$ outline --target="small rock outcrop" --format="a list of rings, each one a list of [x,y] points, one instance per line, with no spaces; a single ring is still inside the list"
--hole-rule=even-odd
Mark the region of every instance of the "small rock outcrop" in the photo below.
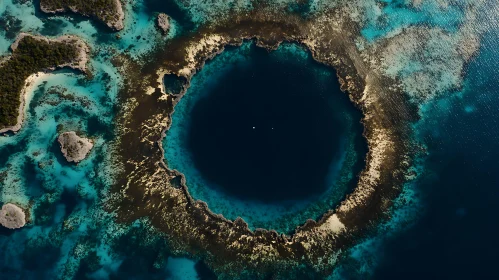
[[[21,228],[26,224],[26,216],[22,208],[10,203],[8,203],[3,205],[2,209],[0,211],[0,224],[5,227],[10,229],[14,229]]]
[[[77,163],[85,159],[88,154],[93,147],[93,144],[91,140],[84,138],[78,136],[73,130],[69,132],[65,132],[59,135],[58,140],[61,146],[61,151],[68,162],[73,162]]]
[[[157,25],[158,27],[161,31],[163,35],[167,35],[169,31],[170,27],[170,18],[167,14],[163,13],[160,13],[157,18]]]

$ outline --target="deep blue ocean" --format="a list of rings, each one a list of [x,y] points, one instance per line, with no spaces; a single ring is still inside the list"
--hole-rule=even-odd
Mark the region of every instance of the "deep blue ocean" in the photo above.
[[[101,208],[114,174],[106,152],[111,150],[118,92],[124,79],[109,60],[111,53],[126,51],[135,59],[153,49],[155,40],[170,40],[225,11],[224,2],[139,0],[127,3],[126,24],[121,40],[113,40],[115,35],[87,18],[71,15],[45,16],[30,2],[0,0],[0,55],[9,55],[9,46],[20,31],[55,37],[64,34],[77,34],[95,49],[91,61],[95,78],[89,82],[80,74],[69,71],[58,71],[37,80],[28,102],[26,124],[17,135],[0,136],[0,205],[11,201],[30,209],[32,222],[20,230],[10,230],[0,227],[0,279],[216,279],[216,275],[200,260],[190,259],[188,255],[174,255],[145,218],[130,225],[117,224],[112,215]],[[334,208],[354,186],[366,152],[359,112],[339,89],[334,70],[313,62],[308,52],[296,44],[285,44],[270,54],[247,41],[240,47],[231,47],[216,57],[194,76],[190,87],[175,109],[172,125],[163,143],[167,165],[184,173],[193,198],[205,200],[212,210],[232,219],[242,215],[252,228],[265,227],[288,233],[309,218],[317,219],[327,209]],[[361,32],[366,44],[373,44],[411,26],[438,28],[457,38],[464,23],[474,20],[469,28],[480,37],[478,50],[464,65],[463,71],[455,77],[455,64],[443,64],[455,58],[419,60],[417,54],[387,68],[403,82],[415,71],[428,72],[425,66],[435,64],[434,84],[443,89],[430,98],[416,100],[421,118],[413,126],[415,138],[426,148],[427,154],[417,165],[419,178],[408,183],[402,198],[414,202],[408,207],[394,210],[393,220],[381,225],[379,232],[360,240],[329,279],[497,279],[496,263],[499,259],[499,127],[499,44],[498,5],[495,0],[485,1],[474,18],[465,16],[466,6],[474,0],[439,6],[443,1],[427,1],[416,9],[414,1],[359,1],[351,2],[366,10],[364,27]],[[78,165],[67,164],[54,141],[61,129],[77,131],[95,140],[95,147],[89,158]],[[172,33],[163,39],[154,26],[155,12],[167,12],[172,18]],[[301,12],[309,13],[330,5],[334,1],[310,1]],[[266,185],[257,184],[268,175],[251,177],[253,181],[240,179],[254,173],[276,174]],[[432,58],[432,52],[448,52],[445,45],[436,44],[425,54]],[[438,35],[434,41],[459,44],[453,39]],[[304,168],[316,174],[312,179],[297,172]],[[295,177],[286,177],[282,185],[279,178],[292,173]],[[222,176],[224,170],[231,170],[230,176]],[[300,188],[304,183],[311,184],[309,189]],[[139,34],[148,40],[136,40]]]
[[[387,240],[379,251],[381,261],[374,274],[375,279],[496,279],[495,261],[499,259],[499,242],[496,237],[499,233],[499,223],[496,216],[499,212],[499,146],[497,145],[499,124],[497,118],[499,111],[499,87],[498,52],[499,33],[494,29],[484,35],[480,52],[468,67],[463,89],[452,98],[443,98],[426,110],[425,122],[421,131],[428,146],[429,156],[425,163],[426,171],[423,177],[417,183],[423,205],[422,213],[413,226],[394,237]]]
[[[325,178],[335,157],[339,157],[342,146],[341,140],[346,131],[347,121],[342,118],[343,109],[340,105],[352,107],[347,98],[339,89],[339,84],[334,78],[326,80],[329,84],[317,80],[315,73],[299,64],[277,62],[268,57],[267,50],[253,48],[255,53],[261,53],[250,59],[250,65],[237,65],[211,88],[205,87],[206,97],[196,102],[190,112],[191,121],[187,135],[187,148],[194,157],[195,168],[199,169],[204,177],[220,185],[221,191],[230,193],[242,199],[252,199],[269,202],[293,199],[298,199],[323,192],[326,187]]]

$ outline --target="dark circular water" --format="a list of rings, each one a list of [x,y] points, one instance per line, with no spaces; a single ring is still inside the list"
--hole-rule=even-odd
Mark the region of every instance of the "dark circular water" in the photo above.
[[[243,65],[235,65],[234,69],[206,89],[210,92],[194,105],[191,112],[187,143],[194,163],[200,174],[219,187],[221,191],[239,198],[269,202],[288,200],[300,200],[326,191],[326,179],[332,165],[340,156],[347,131],[348,123],[345,113],[354,109],[346,94],[340,91],[338,82],[333,72],[326,78],[317,74],[317,68],[324,68],[313,61],[305,65],[270,55],[265,50],[257,49],[250,63]]]

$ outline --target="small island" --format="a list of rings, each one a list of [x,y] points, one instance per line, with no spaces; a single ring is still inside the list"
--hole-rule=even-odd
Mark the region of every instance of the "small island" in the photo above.
[[[2,78],[0,82],[0,133],[4,133],[9,131],[16,132],[20,129],[24,119],[25,97],[34,81],[37,78],[46,71],[52,71],[56,69],[65,67],[84,72],[86,72],[86,66],[88,59],[89,48],[85,42],[76,36],[62,36],[56,39],[48,39],[44,37],[21,33],[15,42],[11,45],[12,55],[3,59],[0,63],[0,75]]]
[[[51,14],[69,12],[69,11],[83,15],[83,16],[95,18],[106,25],[114,31],[118,31],[124,29],[124,12],[120,0],[89,0],[85,1],[71,0],[40,0],[40,8],[43,12]]]
[[[163,13],[159,13],[157,19],[157,27],[159,28],[163,35],[167,35],[170,29],[170,18],[167,14]]]
[[[16,205],[11,203],[8,203],[3,205],[2,209],[0,211],[0,224],[5,227],[10,229],[14,229],[21,228],[26,224],[26,216],[23,210],[23,209]]]
[[[89,139],[80,137],[73,131],[68,131],[70,132],[65,132],[59,135],[58,140],[61,147],[61,151],[68,162],[72,162],[77,163],[85,159],[88,154],[93,147],[93,142]]]

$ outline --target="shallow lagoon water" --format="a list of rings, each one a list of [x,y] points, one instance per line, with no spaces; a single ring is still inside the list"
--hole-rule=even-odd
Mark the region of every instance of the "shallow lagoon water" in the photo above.
[[[240,47],[229,48],[211,61],[192,79],[190,87],[175,108],[171,124],[164,141],[166,162],[170,168],[178,170],[185,175],[188,189],[194,199],[205,201],[213,212],[230,219],[241,217],[249,223],[250,228],[269,228],[284,232],[290,232],[310,218],[318,218],[329,209],[334,208],[352,188],[361,169],[366,148],[362,138],[361,114],[349,100],[347,94],[341,91],[334,71],[313,61],[309,53],[300,47],[292,44],[283,44],[276,51],[269,53],[249,42]]]

